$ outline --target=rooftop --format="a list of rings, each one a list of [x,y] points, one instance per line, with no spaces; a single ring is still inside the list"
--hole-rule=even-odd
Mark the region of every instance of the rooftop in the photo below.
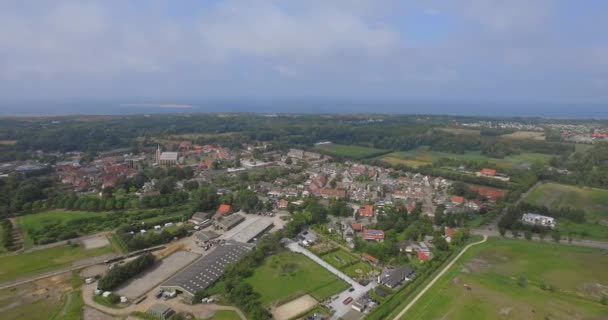
[[[161,152],[160,159],[162,161],[177,161],[178,157],[178,153],[176,152],[163,152],[162,154]]]
[[[206,289],[218,279],[222,276],[227,266],[238,261],[251,250],[250,246],[231,241],[219,246],[207,255],[202,257],[186,268],[162,284],[163,287],[178,287],[193,295],[198,291]]]
[[[272,220],[260,218],[249,225],[232,237],[232,239],[239,242],[246,243],[250,241],[257,236],[272,226],[273,224]]]

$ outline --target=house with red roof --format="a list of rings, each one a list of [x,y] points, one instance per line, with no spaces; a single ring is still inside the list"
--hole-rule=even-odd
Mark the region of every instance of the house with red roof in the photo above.
[[[451,200],[452,204],[457,205],[461,205],[463,204],[465,200],[464,197],[460,196],[457,196],[455,195],[451,197]]]
[[[216,212],[216,214],[222,215],[226,215],[232,211],[232,209],[231,205],[225,204],[221,204],[218,208]]]
[[[368,229],[364,229],[362,235],[363,239],[367,241],[383,242],[385,238],[385,233],[381,230]]]
[[[361,223],[352,223],[351,226],[353,230],[353,231],[358,232],[359,232],[363,231],[363,227]]]
[[[425,252],[419,251],[417,254],[419,260],[421,261],[425,261],[429,259],[430,258]]]
[[[451,240],[458,231],[459,230],[457,230],[453,228],[445,227],[444,231],[444,235],[445,239],[448,243],[451,243]]]
[[[496,176],[496,171],[495,169],[487,168],[483,168],[479,173],[479,175],[484,176],[492,177]]]
[[[288,207],[289,203],[286,199],[282,199],[279,201],[278,208],[281,209],[286,209]]]
[[[362,217],[373,217],[374,214],[373,205],[365,205],[364,207],[359,209],[358,212],[359,216]]]
[[[379,264],[379,259],[376,258],[366,253],[364,253],[363,255],[362,253],[362,258],[367,261],[375,265]]]

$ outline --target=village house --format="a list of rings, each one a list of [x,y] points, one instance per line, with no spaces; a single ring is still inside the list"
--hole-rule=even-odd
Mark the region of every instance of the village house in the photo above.
[[[385,233],[381,230],[368,229],[364,229],[362,235],[363,239],[367,241],[383,242],[385,238]]]

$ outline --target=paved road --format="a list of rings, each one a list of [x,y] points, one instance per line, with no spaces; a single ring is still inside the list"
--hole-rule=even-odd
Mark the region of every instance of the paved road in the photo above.
[[[301,253],[305,255],[309,258],[352,286],[355,289],[351,292],[347,289],[339,294],[337,299],[333,300],[331,304],[335,311],[331,319],[339,319],[351,310],[351,304],[345,305],[342,302],[349,297],[353,297],[353,302],[362,296],[370,290],[377,286],[377,283],[372,281],[366,287],[360,284],[345,274],[300,245],[296,242],[292,242],[287,245],[288,249],[294,252]]]
[[[409,304],[404,307],[401,311],[393,320],[398,320],[403,317],[406,312],[430,289],[440,277],[444,275],[453,265],[467,250],[473,246],[483,243],[487,240],[487,236],[485,236],[481,241],[469,244],[433,279],[430,283],[419,292]]]

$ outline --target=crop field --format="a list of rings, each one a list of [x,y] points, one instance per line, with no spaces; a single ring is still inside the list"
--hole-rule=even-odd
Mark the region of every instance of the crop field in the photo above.
[[[499,136],[502,138],[521,140],[545,140],[545,137],[544,132],[530,131],[515,131],[515,132]]]
[[[558,208],[567,206],[573,208],[583,209],[587,213],[586,218],[587,222],[582,224],[577,224],[562,220],[558,222],[558,227],[562,234],[572,232],[579,234],[586,232],[590,238],[603,239],[608,239],[608,190],[591,188],[586,187],[584,188],[554,183],[539,184],[530,191],[524,201],[532,204],[545,206],[549,208]]]
[[[9,146],[14,145],[18,142],[15,140],[0,140],[0,145],[5,145]]]
[[[50,271],[64,267],[70,267],[73,262],[87,258],[99,256],[105,254],[112,253],[112,248],[109,246],[93,249],[85,249],[81,246],[63,245],[55,247],[35,251],[28,253],[22,253],[6,255],[0,257],[0,282],[12,280],[21,277]]]
[[[30,233],[42,230],[52,225],[65,225],[69,222],[94,217],[102,217],[107,215],[108,213],[72,211],[56,210],[52,211],[21,216],[17,217],[17,222],[21,230],[25,247],[29,248],[33,246],[33,240],[30,236]]]
[[[439,130],[450,133],[457,135],[459,135],[480,136],[481,130],[476,129],[456,128],[442,128]]]
[[[329,144],[321,145],[315,147],[331,155],[338,156],[346,158],[355,159],[364,159],[374,157],[390,152],[390,150],[377,149],[368,147],[357,146],[353,145]]]
[[[401,164],[416,168],[421,166],[428,165],[443,158],[465,161],[478,162],[488,162],[492,165],[498,168],[507,169],[522,163],[547,162],[551,159],[552,155],[536,153],[522,153],[518,155],[508,156],[502,159],[493,158],[483,155],[478,151],[468,151],[462,154],[451,153],[434,151],[430,150],[426,147],[420,147],[416,149],[404,152],[395,152],[384,155],[377,159],[384,161],[392,165]]]
[[[284,303],[304,294],[308,294],[314,297],[318,301],[323,300],[333,295],[346,289],[348,284],[303,255],[289,252],[284,252],[267,258],[262,265],[255,270],[253,275],[246,280],[253,287],[254,291],[261,295],[261,300],[262,305],[279,304]]]
[[[493,238],[482,244],[474,247],[464,254],[405,315],[402,319],[416,320],[439,319],[540,319],[564,320],[569,319],[604,319],[608,314],[608,306],[600,304],[601,295],[608,295],[608,273],[604,271],[608,258],[602,250],[597,249],[527,241]],[[400,311],[399,307],[394,314]]]

